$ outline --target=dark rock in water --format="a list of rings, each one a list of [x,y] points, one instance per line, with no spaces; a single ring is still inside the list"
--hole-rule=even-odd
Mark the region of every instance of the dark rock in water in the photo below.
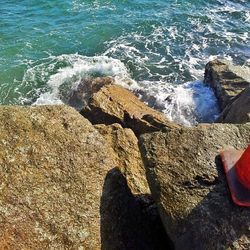
[[[165,115],[147,106],[137,98],[134,94],[120,86],[114,85],[107,85],[102,87],[98,92],[94,93],[88,104],[88,106],[81,111],[81,114],[90,120],[93,124],[99,124],[101,123],[106,124],[119,123],[124,127],[128,127],[132,129],[137,135],[145,133],[154,131],[158,131],[166,128],[168,129],[177,127],[179,126],[169,121],[165,116]]]
[[[92,96],[92,95],[98,91],[104,86],[110,84],[114,84],[114,79],[110,77],[98,77],[94,78],[91,77],[87,78],[83,78],[79,84],[77,85],[75,89],[71,90],[69,94],[68,93],[69,97],[65,102],[69,105],[75,108],[80,111],[81,109],[87,105],[88,101]]]
[[[168,249],[168,242],[156,209],[151,199],[141,161],[136,137],[130,129],[124,129],[117,124],[107,128],[103,125],[97,129],[74,109],[66,106],[49,106],[27,107],[0,106],[0,175],[1,179],[0,198],[0,249],[7,249],[117,249]],[[123,148],[118,151],[119,146]]]
[[[233,98],[241,92],[250,85],[250,71],[249,67],[245,67],[235,66],[226,61],[222,60],[217,60],[217,59],[210,62],[206,65],[204,82],[210,86],[214,90],[215,94],[218,99],[221,110],[223,110],[226,106],[232,102]]]
[[[232,103],[228,104],[216,121],[216,122],[227,123],[243,123],[250,122],[250,87],[248,87],[239,94],[232,100]]]
[[[139,141],[139,144],[146,169],[147,177],[153,197],[157,204],[165,227],[168,234],[173,241],[176,249],[194,250],[207,249],[250,249],[250,208],[239,207],[232,202],[225,177],[221,160],[219,156],[220,151],[228,146],[232,146],[238,149],[246,147],[250,137],[250,123],[240,125],[226,124],[202,125],[190,128],[173,129],[164,133],[158,132],[142,135]]]

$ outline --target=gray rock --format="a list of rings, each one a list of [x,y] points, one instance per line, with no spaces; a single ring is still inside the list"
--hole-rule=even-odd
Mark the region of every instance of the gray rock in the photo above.
[[[250,68],[248,67],[235,66],[228,62],[224,60],[220,60],[216,59],[216,60],[210,62],[206,65],[204,82],[210,86],[214,90],[215,94],[218,99],[221,110],[223,110],[226,106],[232,102],[233,98],[241,92],[250,85]]]
[[[157,132],[141,136],[139,143],[146,169],[147,177],[152,194],[158,206],[166,230],[173,241],[176,249],[196,250],[205,249],[250,249],[250,208],[243,208],[234,204],[231,199],[219,154],[221,149],[231,146],[237,149],[245,148],[250,139],[250,123],[241,125],[225,124],[201,125],[197,127],[191,128],[174,129],[168,132]]]
[[[233,99],[232,103],[228,104],[216,121],[216,122],[225,123],[243,123],[250,122],[250,87],[248,87],[244,90]]]

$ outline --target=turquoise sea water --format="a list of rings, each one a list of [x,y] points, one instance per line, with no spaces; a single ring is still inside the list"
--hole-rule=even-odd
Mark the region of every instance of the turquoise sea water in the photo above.
[[[188,125],[194,124],[201,121],[212,121],[218,112],[215,99],[210,89],[204,86],[202,82],[205,64],[211,59],[219,57],[226,58],[240,64],[250,64],[250,0],[244,0],[137,0],[27,0],[2,0],[0,10],[0,104],[30,104],[59,103],[63,98],[61,89],[67,89],[76,88],[80,78],[88,76],[111,75],[117,78],[119,83],[140,93],[143,100],[148,101],[150,105],[159,108],[170,118]]]

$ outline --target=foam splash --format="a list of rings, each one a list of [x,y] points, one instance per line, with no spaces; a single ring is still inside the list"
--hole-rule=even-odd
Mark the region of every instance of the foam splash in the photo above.
[[[148,103],[148,105],[164,112],[169,119],[187,126],[191,126],[201,122],[213,122],[218,113],[217,101],[211,89],[207,87],[200,81],[190,82],[179,85],[174,85],[169,83],[163,78],[159,80],[146,81],[146,80],[137,82],[132,79],[127,68],[120,60],[102,56],[88,57],[75,54],[70,55],[51,56],[39,62],[30,62],[30,66],[23,77],[22,85],[27,87],[29,85],[35,84],[39,82],[45,82],[40,88],[33,88],[36,92],[29,93],[32,98],[36,95],[36,99],[29,100],[35,105],[41,105],[62,104],[65,99],[63,95],[69,93],[69,91],[76,89],[82,78],[87,77],[110,76],[114,77],[116,83],[137,93],[144,102]],[[131,49],[129,51],[135,53],[139,51]],[[190,57],[190,62],[198,62]],[[184,62],[179,62],[182,68]],[[160,65],[163,59],[157,63]],[[25,101],[27,104],[27,97]]]
[[[36,62],[36,65],[32,65],[26,72],[21,85],[25,86],[43,82],[44,83],[40,88],[36,87],[36,93],[30,93],[31,97],[38,96],[34,102],[33,100],[33,105],[54,104],[58,104],[62,103],[60,94],[62,89],[65,90],[76,89],[82,78],[92,76],[92,77],[105,76],[110,76],[114,77],[117,83],[131,89],[136,88],[136,82],[131,79],[128,71],[124,64],[121,61],[104,56],[87,57],[76,54],[72,54],[68,55],[51,56],[41,62]],[[22,100],[27,102],[27,98]]]
[[[209,87],[205,86],[202,81],[197,81],[193,82],[189,82],[182,85],[177,86],[172,89],[172,93],[164,100],[164,108],[163,112],[166,114],[169,119],[178,122],[187,126],[191,126],[197,124],[201,122],[206,122],[210,123],[214,121],[217,117],[219,113],[219,110],[216,97],[214,95],[213,91]]]
[[[181,124],[185,126],[192,126],[202,122],[206,122],[210,123],[214,121],[217,117],[219,113],[219,109],[217,101],[212,89],[205,85],[202,81],[198,80],[193,82],[188,82],[184,84],[174,86],[165,82],[161,82],[156,84],[153,84],[149,82],[143,82],[141,88],[141,99],[149,105],[163,112],[167,116],[169,120],[174,121]]]

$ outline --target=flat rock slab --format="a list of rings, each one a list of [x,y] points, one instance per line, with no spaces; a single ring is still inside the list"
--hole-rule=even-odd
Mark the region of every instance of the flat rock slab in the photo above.
[[[233,99],[236,96],[243,91],[246,87],[250,86],[250,68],[246,67],[236,66],[229,62],[225,60],[219,60],[217,59],[210,62],[206,65],[204,82],[210,86],[214,90],[215,94],[218,99],[221,110],[223,110]]]
[[[166,133],[158,132],[141,136],[139,143],[146,169],[150,187],[153,197],[156,201],[163,221],[166,229],[170,237],[174,242],[176,249],[250,249],[250,209],[239,207],[232,202],[223,169],[222,163],[219,154],[222,149],[230,146],[239,149],[246,148],[250,138],[250,123],[242,125],[223,124],[207,125],[201,125],[197,127],[191,128],[174,129]]]

